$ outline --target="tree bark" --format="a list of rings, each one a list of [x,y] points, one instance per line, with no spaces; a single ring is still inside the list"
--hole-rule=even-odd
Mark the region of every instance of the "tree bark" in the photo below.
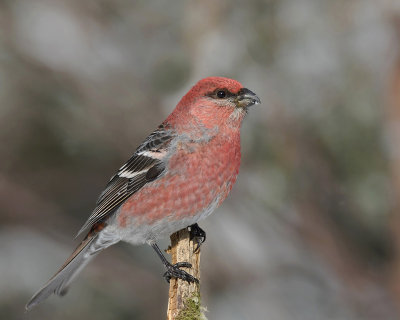
[[[171,278],[170,283],[167,316],[167,320],[200,319],[202,319],[200,303],[200,288],[199,283],[189,283],[180,279]],[[179,262],[188,262],[192,264],[192,268],[184,268],[182,269],[194,276],[200,281],[200,248],[195,254],[194,249],[197,244],[190,239],[190,233],[187,227],[171,235],[171,245],[168,249],[167,252],[172,255],[172,264]]]

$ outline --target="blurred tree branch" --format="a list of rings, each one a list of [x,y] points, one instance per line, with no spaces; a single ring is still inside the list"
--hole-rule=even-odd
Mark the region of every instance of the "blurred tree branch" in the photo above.
[[[398,124],[400,120],[400,46],[397,49],[397,56],[392,67],[388,85],[386,119],[386,128],[390,142],[388,143],[389,149],[389,163],[392,174],[393,197],[394,201],[390,227],[393,243],[393,249],[394,259],[391,268],[391,276],[390,281],[397,305],[400,309],[400,273],[399,269],[400,265],[400,216],[399,212],[400,208],[400,157],[398,152],[399,144],[398,135],[399,133]],[[392,22],[398,39],[400,39],[400,16],[394,16]]]

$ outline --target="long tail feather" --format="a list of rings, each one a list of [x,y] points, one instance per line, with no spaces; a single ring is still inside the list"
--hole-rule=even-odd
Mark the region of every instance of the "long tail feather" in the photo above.
[[[46,285],[35,294],[26,305],[26,309],[28,312],[31,308],[40,303],[54,293],[62,296],[67,292],[68,286],[72,281],[94,256],[104,249],[119,241],[110,241],[110,239],[106,240],[101,237],[101,233],[96,233],[92,232],[87,236],[71,255],[55,275],[48,281]]]

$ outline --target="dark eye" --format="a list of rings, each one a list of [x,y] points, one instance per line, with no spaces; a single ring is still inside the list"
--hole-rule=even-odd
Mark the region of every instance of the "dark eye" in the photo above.
[[[226,91],[222,90],[221,90],[219,91],[218,91],[216,95],[217,95],[218,98],[225,98],[226,96]]]

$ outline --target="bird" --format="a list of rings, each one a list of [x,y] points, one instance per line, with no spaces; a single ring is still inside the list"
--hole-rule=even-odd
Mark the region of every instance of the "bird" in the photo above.
[[[93,257],[108,247],[122,241],[135,245],[148,244],[156,251],[166,269],[164,276],[167,280],[177,278],[190,282],[199,281],[181,267],[192,267],[188,262],[182,262],[172,265],[162,253],[155,241],[167,237],[177,231],[190,226],[195,236],[199,237],[197,249],[205,239],[205,232],[196,224],[211,214],[227,197],[237,178],[241,159],[240,138],[240,129],[249,107],[260,103],[259,97],[236,80],[223,77],[207,77],[197,82],[182,98],[168,117],[139,146],[128,160],[111,178],[98,199],[95,207],[88,219],[79,231],[77,236],[87,232],[86,236],[58,271],[26,304],[26,311],[40,303],[54,293],[61,296],[65,294],[71,282]]]

